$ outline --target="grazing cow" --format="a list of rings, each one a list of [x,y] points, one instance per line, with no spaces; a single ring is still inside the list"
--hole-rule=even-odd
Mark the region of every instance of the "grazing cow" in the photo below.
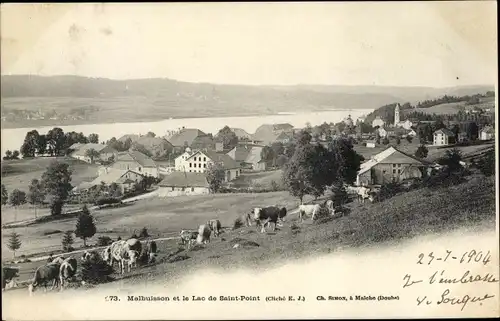
[[[155,241],[153,240],[148,240],[144,248],[144,251],[147,258],[147,262],[149,263],[153,263],[155,261],[157,254],[157,245]]]
[[[124,253],[122,253],[121,257],[121,262],[122,274],[126,273],[125,272],[125,265],[128,269],[128,272],[130,272],[132,268],[133,267],[137,267],[137,262],[139,258],[140,253],[134,250],[129,250]]]
[[[140,241],[138,239],[134,238],[131,238],[125,241],[125,246],[127,249],[128,250],[133,250],[139,252],[137,253],[141,253],[142,249],[142,245]]]
[[[133,266],[134,268],[137,264],[137,261],[142,250],[142,246],[139,240],[131,238],[126,241],[116,241],[113,243],[103,252],[104,260],[112,267],[115,260],[118,264],[122,275],[125,273],[125,264],[127,263],[128,270],[130,271]]]
[[[358,193],[357,191],[358,196],[358,200],[362,202],[363,204],[365,201],[365,199],[369,199],[370,195],[370,188],[364,187],[366,186],[362,186],[358,188]]]
[[[59,276],[60,286],[60,290],[62,291],[64,287],[65,282],[67,282],[75,276],[77,269],[77,260],[73,257],[69,257],[64,260],[60,266],[60,272]]]
[[[306,205],[302,203],[299,207],[299,218],[302,223],[304,219],[304,216],[310,216],[312,220],[316,220],[315,219],[320,212],[322,207],[318,204],[310,204]]]
[[[16,277],[19,277],[19,268],[7,267],[2,267],[2,291],[4,291],[6,287],[7,283],[12,282],[10,281]]]
[[[335,215],[335,209],[333,200],[327,200],[324,204],[324,205],[328,210],[330,215],[333,216]]]
[[[254,219],[257,223],[261,225],[261,233],[264,233],[266,224],[274,223],[273,224],[273,231],[277,230],[276,229],[276,226],[281,213],[282,213],[282,209],[279,208],[275,206],[269,206],[271,207],[261,208],[254,208]]]
[[[184,246],[186,244],[189,246],[192,242],[196,240],[198,235],[198,231],[181,230],[180,234],[180,238],[181,242]]]
[[[211,230],[208,225],[204,224],[203,224],[199,226],[198,233],[196,240],[197,243],[200,244],[205,244],[210,243],[210,240]]]
[[[214,237],[218,237],[220,235],[221,229],[221,224],[219,220],[217,219],[212,219],[207,222],[208,227],[214,232]]]
[[[53,290],[57,285],[59,281],[60,269],[61,264],[55,263],[48,263],[48,264],[38,267],[35,272],[34,277],[32,283],[28,287],[28,289],[30,296],[33,295],[35,288],[39,286],[44,285],[45,291],[47,290],[47,283],[53,282],[51,290]]]

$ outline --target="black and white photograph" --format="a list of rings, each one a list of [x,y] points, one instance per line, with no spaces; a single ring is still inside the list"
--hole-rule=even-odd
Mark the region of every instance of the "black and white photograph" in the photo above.
[[[327,2],[14,3],[1,3],[1,214],[2,320],[190,320],[500,317],[497,131],[498,54],[496,1]]]

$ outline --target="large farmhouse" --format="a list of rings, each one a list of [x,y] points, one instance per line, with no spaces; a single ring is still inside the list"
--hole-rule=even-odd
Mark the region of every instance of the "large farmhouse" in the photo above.
[[[181,171],[199,173],[205,173],[210,164],[220,164],[225,171],[225,181],[228,182],[240,176],[241,172],[241,166],[228,155],[208,150],[197,150],[199,151],[191,152],[187,151],[175,159],[176,170]]]
[[[422,173],[421,169],[425,166],[423,162],[412,156],[402,152],[391,146],[385,150],[375,155],[369,160],[361,165],[356,180],[356,185],[360,186],[371,185],[381,185],[393,182],[400,182],[409,179],[422,177]]]

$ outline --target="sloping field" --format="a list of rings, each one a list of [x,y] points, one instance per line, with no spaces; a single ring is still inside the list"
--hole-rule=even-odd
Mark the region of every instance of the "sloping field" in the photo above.
[[[301,224],[297,220],[297,214],[290,214],[283,227],[274,232],[262,234],[253,227],[246,227],[223,233],[221,238],[213,239],[207,246],[187,252],[174,240],[159,242],[159,264],[138,269],[120,281],[120,285],[148,282],[154,282],[158,284],[173,283],[186,274],[200,268],[231,269],[241,267],[257,270],[266,269],[271,265],[280,265],[287,261],[333,252],[341,248],[364,247],[383,242],[396,242],[423,234],[443,232],[461,227],[474,231],[487,230],[495,230],[495,203],[494,178],[487,178],[477,175],[469,178],[467,182],[460,185],[436,190],[422,189],[398,195],[379,204],[370,204],[350,203],[351,213],[347,216],[321,224],[313,223],[309,220]],[[297,202],[281,193],[270,193],[266,202],[261,201],[263,194],[251,195],[221,195],[213,200],[206,199],[187,205],[185,201],[161,206],[165,209],[160,212],[160,201],[153,205],[154,211],[144,205],[132,213],[133,207],[125,211],[122,219],[115,218],[121,213],[110,213],[109,217],[116,217],[108,221],[105,215],[98,215],[98,224],[110,226],[113,220],[115,228],[126,228],[120,224],[132,224],[132,214],[139,219],[140,224],[147,222],[156,222],[155,229],[162,229],[167,232],[176,231],[181,227],[190,228],[204,222],[207,218],[220,217],[223,226],[230,225],[240,209],[262,204],[280,203],[289,206],[295,206]]]

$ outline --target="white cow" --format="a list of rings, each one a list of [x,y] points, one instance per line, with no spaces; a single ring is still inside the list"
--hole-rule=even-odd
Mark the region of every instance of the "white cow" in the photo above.
[[[365,199],[369,199],[370,197],[370,189],[364,186],[360,186],[362,187],[359,187],[357,192],[358,196],[358,200],[360,200],[363,204],[365,201]]]
[[[299,218],[302,223],[304,219],[304,216],[309,216],[313,220],[315,220],[316,216],[320,213],[322,207],[318,204],[310,204],[306,205],[302,203],[299,207]]]

